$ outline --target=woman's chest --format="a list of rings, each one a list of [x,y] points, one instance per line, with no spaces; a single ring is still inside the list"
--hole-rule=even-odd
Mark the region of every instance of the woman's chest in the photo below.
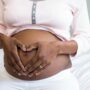
[[[71,23],[73,19],[73,15],[70,7],[65,2],[61,1],[61,2],[58,0],[54,1],[56,0],[46,0],[38,1],[34,4],[36,5],[34,5],[33,1],[29,0],[7,0],[10,1],[6,3],[4,15],[5,19],[5,22],[11,25],[32,24],[32,19],[34,18],[34,20],[35,18],[36,24],[45,24],[56,27],[66,27],[70,26]],[[34,17],[32,16],[34,15]]]

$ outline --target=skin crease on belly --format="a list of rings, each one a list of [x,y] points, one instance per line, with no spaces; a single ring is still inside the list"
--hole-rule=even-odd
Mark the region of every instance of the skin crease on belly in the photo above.
[[[58,73],[63,70],[68,68],[72,66],[71,65],[70,59],[68,55],[61,55],[56,58],[52,63],[53,64],[51,64],[45,69],[41,71],[41,74],[36,77],[35,77],[19,76],[18,74],[12,71],[12,68],[14,68],[10,66],[7,61],[8,61],[8,58],[4,56],[4,61],[5,67],[8,73],[13,76],[20,79],[27,80],[37,80],[46,78]],[[56,41],[60,40],[59,41],[61,40],[59,39],[55,36],[49,32],[40,30],[25,30],[23,31],[22,31],[18,33],[13,36],[14,37],[21,41],[22,43],[26,45],[36,43],[34,42],[41,41]],[[18,52],[23,64],[26,65],[27,65],[34,56],[36,52],[36,50],[32,51],[27,53],[20,50],[18,50]]]

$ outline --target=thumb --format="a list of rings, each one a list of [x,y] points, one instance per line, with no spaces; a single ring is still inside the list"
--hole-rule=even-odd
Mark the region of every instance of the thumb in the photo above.
[[[26,46],[26,51],[31,51],[38,48],[39,46],[38,41],[37,43],[31,44]]]
[[[16,46],[20,48],[21,50],[26,51],[26,48],[24,44],[15,38],[13,38]]]

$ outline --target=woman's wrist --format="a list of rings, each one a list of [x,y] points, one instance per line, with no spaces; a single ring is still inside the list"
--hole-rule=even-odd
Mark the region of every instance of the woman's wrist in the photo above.
[[[64,41],[66,42],[62,41],[64,42],[59,42],[58,46],[59,52],[59,54],[66,54],[75,55],[77,52],[78,46],[76,42],[77,41],[72,40],[70,41]]]

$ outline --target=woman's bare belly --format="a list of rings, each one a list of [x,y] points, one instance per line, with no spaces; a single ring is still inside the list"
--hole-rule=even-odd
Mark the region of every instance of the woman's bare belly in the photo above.
[[[20,76],[12,70],[13,66],[12,68],[8,63],[8,58],[6,57],[5,56],[4,61],[5,67],[8,73],[17,78],[25,80],[37,80],[46,78],[58,73],[63,70],[71,67],[71,63],[70,59],[68,55],[60,55],[54,60],[53,61],[48,67],[43,70],[42,70],[40,75],[31,77],[25,76],[24,75]],[[43,41],[62,41],[55,36],[49,32],[45,31],[37,30],[25,30],[23,31],[18,33],[13,36],[14,37],[21,41],[22,43],[26,45],[36,43],[34,42]],[[23,50],[18,49],[18,52],[21,59],[25,67],[25,65],[27,65],[34,56],[36,52],[36,50],[35,50],[31,52],[26,52],[28,53],[21,51]]]

